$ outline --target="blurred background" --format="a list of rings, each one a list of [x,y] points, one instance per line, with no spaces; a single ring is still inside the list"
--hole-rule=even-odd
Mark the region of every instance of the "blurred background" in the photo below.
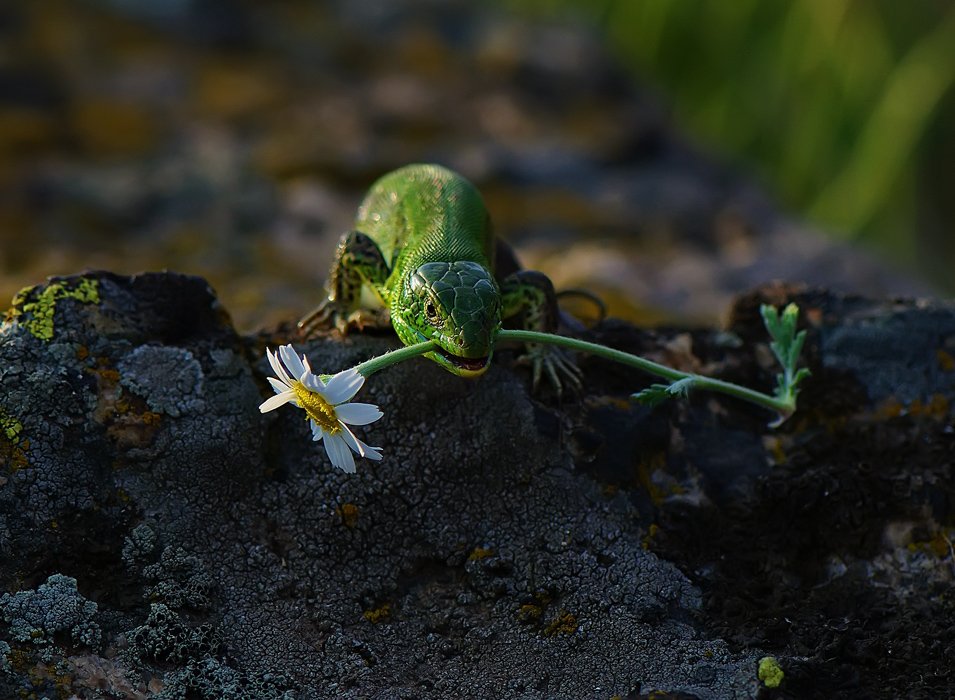
[[[955,289],[955,4],[940,1],[842,0],[683,2],[676,0],[500,0],[486,4],[451,0],[8,0],[0,6],[0,295],[6,297],[49,276],[100,267],[124,273],[170,268],[207,277],[242,330],[299,316],[317,303],[337,239],[348,227],[365,189],[382,173],[409,162],[438,161],[469,176],[483,192],[498,232],[513,243],[525,265],[546,271],[559,287],[586,286],[608,299],[612,313],[642,323],[716,323],[734,294],[774,278],[878,295],[951,294]]]

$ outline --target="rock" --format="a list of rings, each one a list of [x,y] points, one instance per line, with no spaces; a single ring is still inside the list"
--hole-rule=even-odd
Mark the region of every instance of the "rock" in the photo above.
[[[589,332],[593,339],[759,387],[770,387],[774,368],[764,363],[765,337],[755,317],[758,301],[799,301],[810,332],[807,358],[813,373],[796,416],[777,433],[765,427],[771,416],[731,399],[701,395],[651,411],[625,402],[649,378],[594,358],[584,358],[586,393],[561,403],[528,395],[528,380],[503,351],[480,381],[464,381],[421,359],[373,376],[361,393],[386,413],[361,436],[385,449],[382,463],[361,461],[354,476],[334,470],[297,412],[287,407],[263,416],[256,407],[269,393],[264,348],[289,341],[287,327],[242,338],[204,280],[168,272],[127,277],[100,272],[53,280],[20,295],[0,333],[0,583],[6,592],[0,602],[0,694],[71,692],[79,697],[322,698],[326,697],[509,698],[645,697],[651,690],[699,698],[751,697],[771,690],[758,679],[771,656],[777,691],[805,695],[815,682],[860,696],[944,687],[953,641],[950,550],[953,494],[951,417],[955,307],[939,303],[876,302],[799,289],[765,288],[737,301],[730,331],[648,332],[611,320]],[[335,372],[397,345],[391,334],[321,338],[297,345],[321,371]],[[48,624],[32,614],[46,601],[69,613]],[[77,624],[100,634],[72,634]],[[881,359],[874,346],[896,348]]]

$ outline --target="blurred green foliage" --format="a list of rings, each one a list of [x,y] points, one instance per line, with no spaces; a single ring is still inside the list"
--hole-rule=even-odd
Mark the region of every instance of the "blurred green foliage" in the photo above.
[[[641,82],[659,90],[681,128],[702,143],[756,169],[786,204],[837,236],[868,241],[905,264],[921,262],[923,271],[952,286],[951,264],[955,259],[955,207],[953,200],[955,134],[955,4],[946,1],[848,0],[709,0],[504,0],[508,7],[538,17],[572,17],[593,23]]]

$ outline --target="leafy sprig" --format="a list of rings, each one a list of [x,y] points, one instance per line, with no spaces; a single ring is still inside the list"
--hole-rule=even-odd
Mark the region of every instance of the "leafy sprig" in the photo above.
[[[736,396],[776,410],[779,417],[769,425],[776,427],[786,420],[795,411],[799,385],[811,374],[807,368],[796,368],[806,337],[806,330],[796,332],[799,309],[796,304],[790,303],[780,314],[775,307],[765,304],[760,306],[760,313],[765,327],[771,339],[770,348],[783,369],[776,377],[776,388],[772,397],[728,383],[698,375],[679,373],[683,375],[668,384],[655,383],[630,397],[637,402],[649,406],[656,406],[671,398],[686,397],[692,389],[709,389]]]
[[[794,411],[800,383],[812,373],[806,368],[796,368],[806,337],[805,329],[797,333],[798,307],[793,303],[789,303],[780,315],[775,307],[765,304],[761,305],[760,312],[765,326],[771,338],[770,347],[783,371],[776,375],[777,384],[774,396],[782,402],[792,405]],[[778,422],[781,423],[787,416],[782,416]]]

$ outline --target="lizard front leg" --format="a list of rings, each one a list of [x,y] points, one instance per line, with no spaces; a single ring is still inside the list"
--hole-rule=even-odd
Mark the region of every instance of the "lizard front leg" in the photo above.
[[[379,310],[362,309],[361,304],[361,291],[364,284],[369,285],[387,306],[385,283],[390,273],[387,263],[376,243],[367,235],[358,231],[351,231],[341,238],[326,286],[327,297],[321,303],[298,322],[299,331],[305,337],[312,335],[317,329],[334,325],[343,334],[352,328],[369,326],[388,326],[387,309]]]
[[[520,270],[506,277],[501,283],[502,305],[502,318],[520,317],[523,329],[551,333],[556,333],[558,325],[558,312],[557,297],[550,279],[540,272],[529,270]],[[562,392],[563,380],[576,390],[580,390],[582,373],[571,355],[565,350],[556,346],[528,342],[525,355],[519,360],[532,366],[532,388],[536,391],[541,376],[544,371],[559,396]]]

